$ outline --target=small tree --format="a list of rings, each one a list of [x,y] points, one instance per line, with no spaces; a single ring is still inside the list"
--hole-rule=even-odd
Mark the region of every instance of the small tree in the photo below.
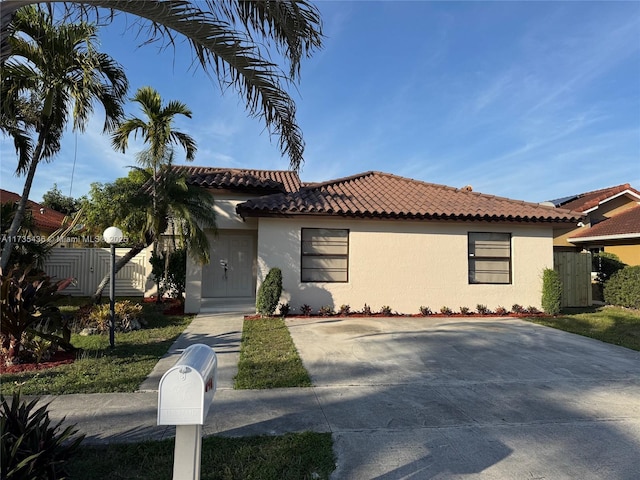
[[[268,273],[264,281],[259,287],[256,306],[258,313],[262,315],[273,315],[277,307],[282,291],[282,274],[280,269],[274,266]]]
[[[626,307],[629,308],[640,309],[640,266],[627,266],[612,275],[610,279],[605,282],[604,291],[604,298],[607,304]]]
[[[558,272],[552,269],[548,268],[543,271],[542,302],[541,300],[542,307],[545,313],[554,315],[560,314],[562,293],[562,284]]]

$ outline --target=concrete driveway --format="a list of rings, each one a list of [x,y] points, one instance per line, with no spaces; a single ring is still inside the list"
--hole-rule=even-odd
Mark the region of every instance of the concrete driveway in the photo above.
[[[338,467],[334,479],[474,479],[640,479],[640,353],[515,319],[397,318],[287,319],[291,335],[313,380],[315,394],[335,440]]]

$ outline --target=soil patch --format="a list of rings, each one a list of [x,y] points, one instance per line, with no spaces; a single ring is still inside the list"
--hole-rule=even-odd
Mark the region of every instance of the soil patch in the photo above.
[[[59,351],[52,355],[52,357],[47,361],[43,361],[39,363],[24,363],[12,365],[6,365],[6,359],[4,355],[0,355],[0,374],[11,373],[18,373],[30,371],[35,371],[47,369],[74,362],[76,358],[76,352],[69,352]]]

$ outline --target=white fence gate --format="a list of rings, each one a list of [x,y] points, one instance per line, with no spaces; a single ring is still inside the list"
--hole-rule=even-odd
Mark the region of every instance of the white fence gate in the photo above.
[[[54,248],[45,261],[44,270],[48,275],[57,279],[74,278],[75,282],[64,290],[64,294],[83,296],[92,295],[100,282],[110,271],[110,248]],[[147,280],[148,250],[144,249],[116,274],[115,291],[117,296],[136,296],[144,294]],[[130,248],[116,248],[116,261],[127,253]],[[108,284],[104,291],[108,294]]]

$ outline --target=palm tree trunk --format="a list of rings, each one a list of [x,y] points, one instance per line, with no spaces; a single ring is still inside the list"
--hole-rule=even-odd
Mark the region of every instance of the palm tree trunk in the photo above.
[[[115,265],[114,276],[132,259],[145,248],[148,246],[143,243],[139,243],[133,247],[121,258],[117,261]],[[94,304],[100,302],[102,297],[102,293],[105,287],[109,284],[110,278],[110,273],[104,276],[91,298],[91,302]]]
[[[39,161],[43,151],[44,143],[46,136],[47,125],[41,131],[38,138],[38,142],[29,165],[21,198],[8,232],[6,241],[1,253],[0,264],[0,270],[6,271],[13,248],[17,234],[22,224],[25,215],[28,199]]]

